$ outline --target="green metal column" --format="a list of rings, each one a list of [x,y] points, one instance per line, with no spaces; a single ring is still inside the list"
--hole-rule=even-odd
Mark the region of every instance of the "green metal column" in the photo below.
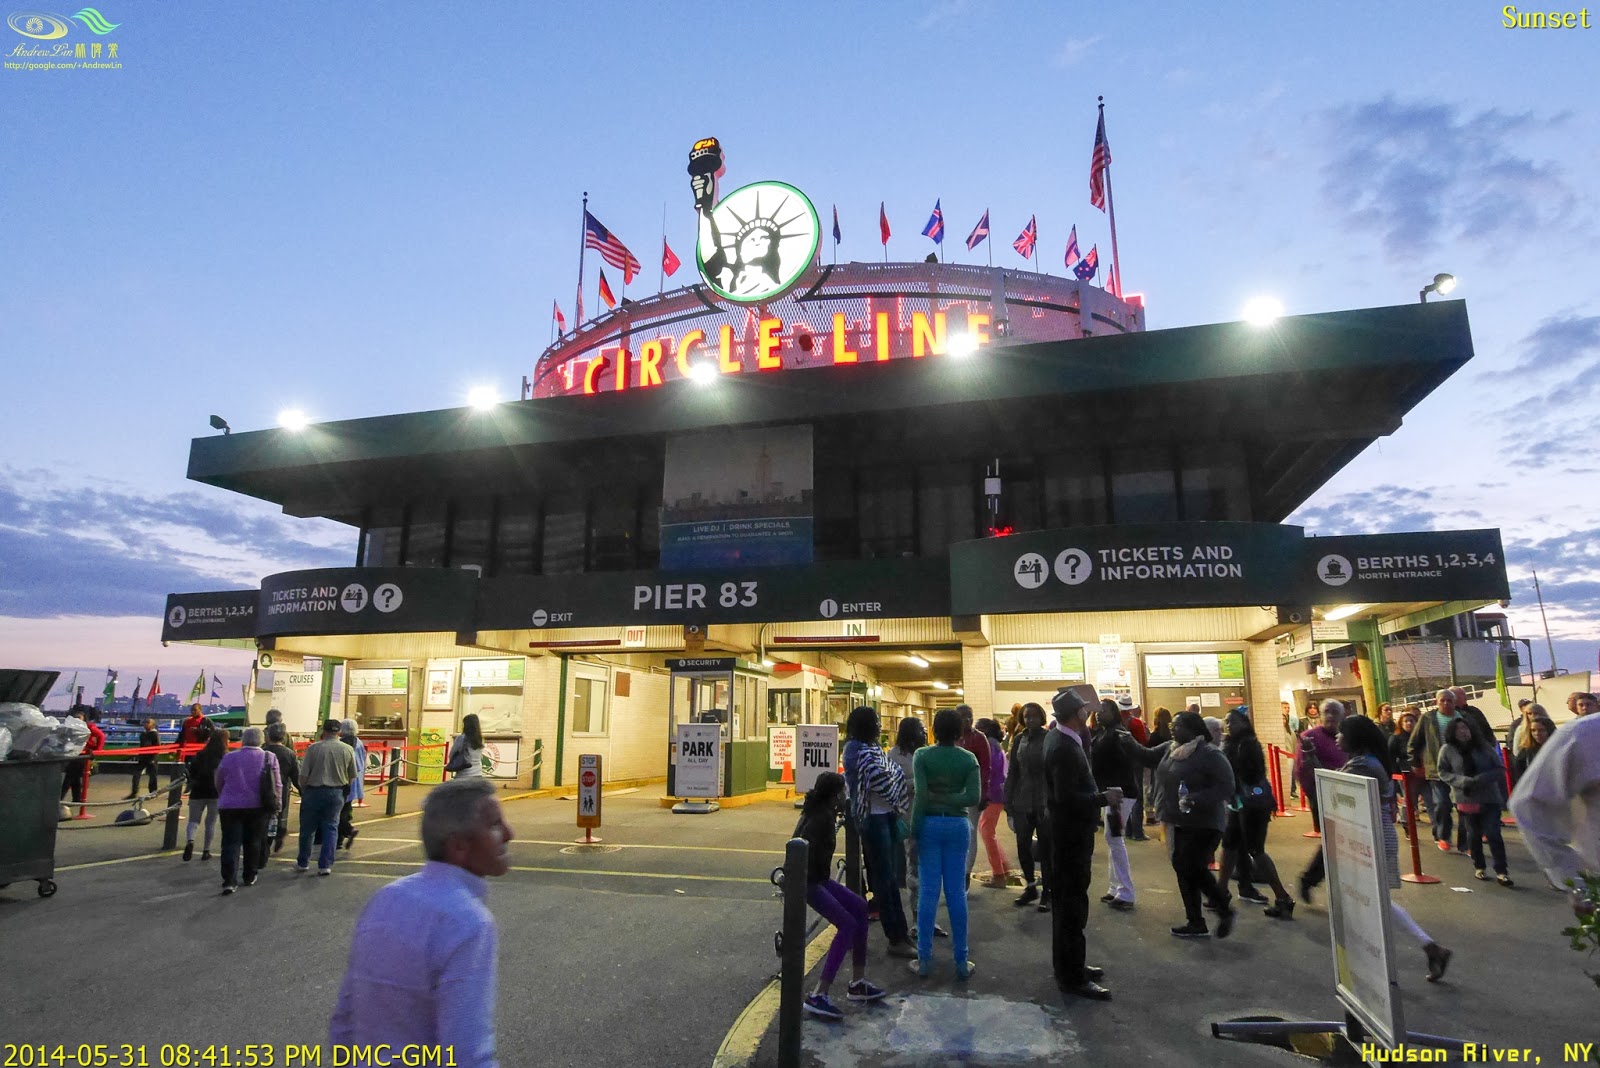
[[[555,751],[555,764],[553,782],[555,786],[563,786],[562,777],[565,730],[565,713],[567,700],[568,654],[561,654],[561,664],[559,678],[558,716]]]
[[[321,657],[322,668],[319,704],[319,721],[315,728],[320,731],[322,723],[327,721],[331,714],[331,705],[333,670],[344,663],[343,659],[331,657]]]
[[[1387,673],[1386,657],[1381,634],[1375,622],[1370,620],[1352,620],[1348,625],[1348,633],[1351,641],[1365,646],[1369,677],[1375,698],[1380,704],[1391,702],[1389,679]],[[1377,708],[1371,710],[1376,715]]]

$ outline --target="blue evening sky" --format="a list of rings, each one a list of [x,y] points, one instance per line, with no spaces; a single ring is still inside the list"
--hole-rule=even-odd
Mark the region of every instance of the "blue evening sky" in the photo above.
[[[323,420],[455,406],[480,382],[511,398],[549,337],[552,298],[572,316],[580,199],[647,264],[638,286],[654,287],[663,204],[669,242],[692,264],[686,149],[700,135],[722,138],[730,183],[782,178],[841,213],[844,258],[878,259],[877,203],[888,203],[892,257],[918,260],[933,247],[918,233],[939,196],[953,250],[987,206],[999,261],[1022,267],[1009,242],[1036,213],[1044,266],[1059,274],[1067,228],[1108,253],[1106,219],[1086,199],[1096,94],[1105,94],[1126,289],[1146,293],[1152,329],[1235,319],[1248,297],[1275,294],[1292,314],[1409,302],[1437,270],[1461,276],[1478,357],[1314,498],[1296,518],[1316,533],[1497,525],[1507,539],[1519,635],[1540,635],[1529,575],[1539,569],[1563,667],[1593,668],[1600,631],[1600,549],[1594,530],[1600,331],[1594,185],[1600,139],[1593,103],[1600,30],[1505,30],[1497,4],[1096,4],[986,0],[788,4],[203,4],[185,0],[105,0],[98,8],[118,29],[99,39],[75,21],[67,41],[117,42],[121,70],[0,71],[0,204],[4,204],[0,352],[8,401],[0,428],[0,649],[8,666],[121,667],[124,680],[208,664],[233,688],[244,676],[241,656],[158,646],[165,592],[250,585],[275,569],[354,562],[354,532],[185,481],[187,449],[215,411],[240,430],[267,427],[290,405]],[[0,52],[35,43],[5,27]]]

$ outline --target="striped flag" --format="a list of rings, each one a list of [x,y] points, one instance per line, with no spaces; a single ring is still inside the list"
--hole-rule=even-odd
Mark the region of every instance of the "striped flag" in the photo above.
[[[1112,159],[1106,136],[1103,109],[1099,116],[1093,150],[1089,183],[1091,205],[1103,211],[1107,209],[1105,176]]]
[[[1013,243],[1014,249],[1025,259],[1030,259],[1034,256],[1037,233],[1036,216],[1030,216],[1030,221],[1018,237]]]
[[[560,333],[565,333],[567,329],[567,324],[564,315],[559,307],[558,302],[553,301],[553,319]]]
[[[617,302],[602,268],[599,272],[599,295],[601,300],[606,304],[608,308],[615,309]]]
[[[624,285],[628,284],[641,269],[641,264],[627,248],[585,209],[584,242],[586,248],[594,249],[600,253],[604,261],[623,272]]]
[[[663,244],[662,269],[667,276],[672,277],[682,264],[679,257],[672,252],[664,237]]]
[[[880,240],[885,247],[891,235],[890,225],[887,219],[884,202],[880,202]]]
[[[936,204],[922,234],[927,236],[937,244],[942,246],[942,241],[944,234],[944,223],[940,199],[936,199]]]
[[[1065,253],[1065,267],[1072,268],[1080,260],[1081,254],[1074,225],[1071,230]]]
[[[990,229],[989,212],[987,208],[982,217],[973,229],[966,240],[966,246],[969,252],[989,237]]]

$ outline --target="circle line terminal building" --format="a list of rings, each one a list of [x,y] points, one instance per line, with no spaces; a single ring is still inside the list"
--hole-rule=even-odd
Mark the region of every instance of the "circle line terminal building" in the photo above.
[[[258,589],[171,594],[163,639],[254,648],[273,679],[252,699],[252,718],[276,702],[299,731],[332,710],[357,719],[367,737],[443,742],[474,712],[494,746],[495,774],[522,785],[571,785],[581,753],[601,753],[608,782],[669,776],[669,709],[722,725],[724,794],[759,791],[778,775],[770,727],[840,722],[856,703],[877,705],[886,725],[960,700],[991,716],[1075,682],[1131,694],[1148,710],[1198,704],[1208,716],[1248,703],[1266,740],[1282,740],[1277,702],[1317,695],[1306,650],[1338,650],[1360,669],[1343,696],[1367,709],[1388,698],[1384,638],[1509,597],[1498,530],[1461,530],[1314,538],[1282,521],[1372,441],[1400,430],[1404,415],[1473,356],[1465,305],[1451,301],[1288,317],[1264,328],[1237,322],[1146,332],[1142,304],[1069,279],[953,264],[812,265],[789,292],[761,305],[733,305],[699,284],[622,307],[556,342],[537,362],[528,399],[481,409],[427,411],[195,439],[188,477],[359,530],[354,566],[265,576]],[[685,672],[682,661],[712,661],[732,669],[715,677]]]

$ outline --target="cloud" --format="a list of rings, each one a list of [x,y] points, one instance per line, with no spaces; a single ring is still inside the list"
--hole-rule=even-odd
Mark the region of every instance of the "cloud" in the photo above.
[[[925,29],[933,28],[943,23],[956,20],[974,8],[974,0],[939,0],[918,22],[919,27]]]
[[[1058,52],[1054,61],[1057,67],[1067,67],[1074,66],[1085,58],[1095,46],[1104,40],[1104,35],[1095,35],[1087,38],[1073,38],[1068,40]]]
[[[1516,364],[1505,374],[1517,374],[1546,371],[1562,367],[1582,359],[1589,363],[1600,357],[1600,316],[1565,315],[1546,319],[1518,344],[1522,351]]]
[[[1519,143],[1534,132],[1563,123],[1564,115],[1542,120],[1530,113],[1512,114],[1493,109],[1470,115],[1453,104],[1398,100],[1387,95],[1382,99],[1325,112],[1322,119],[1331,157],[1322,167],[1322,195],[1352,231],[1377,234],[1389,255],[1415,259],[1450,240],[1469,239],[1478,248],[1494,241],[1523,244],[1530,234],[1547,230],[1572,231],[1580,197],[1555,163],[1528,158]]]
[[[105,616],[162,615],[166,593],[205,589],[254,587],[264,573],[310,567],[353,564],[354,531],[328,521],[290,519],[253,502],[207,501],[204,491],[153,497],[111,487],[64,487],[45,473],[0,469],[0,617],[49,618],[70,615]]]
[[[1323,500],[1314,505],[1304,505],[1284,522],[1304,526],[1308,535],[1321,536],[1401,532],[1482,527],[1489,524],[1482,512],[1454,504],[1464,496],[1454,492],[1446,494],[1424,487],[1406,487],[1385,484]]]

